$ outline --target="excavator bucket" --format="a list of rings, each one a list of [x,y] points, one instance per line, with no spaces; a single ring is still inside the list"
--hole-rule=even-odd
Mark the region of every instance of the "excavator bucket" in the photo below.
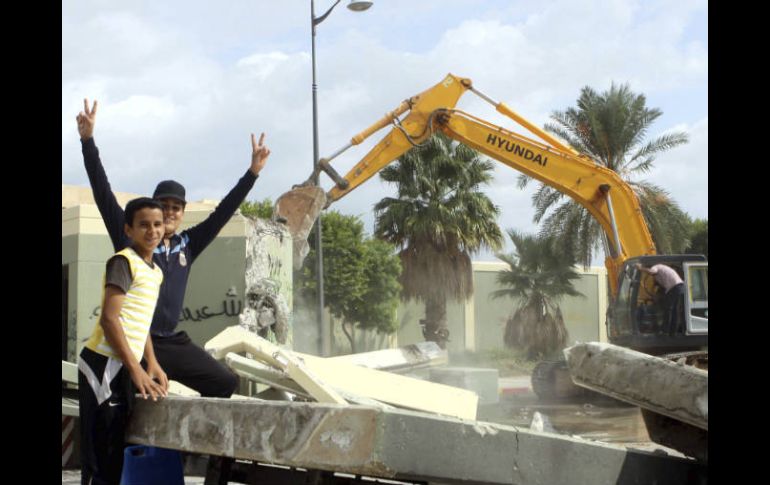
[[[293,189],[281,195],[275,203],[275,212],[278,218],[284,219],[293,240],[293,265],[295,270],[299,269],[309,251],[307,240],[308,235],[320,213],[326,204],[326,195],[322,188],[310,185]]]

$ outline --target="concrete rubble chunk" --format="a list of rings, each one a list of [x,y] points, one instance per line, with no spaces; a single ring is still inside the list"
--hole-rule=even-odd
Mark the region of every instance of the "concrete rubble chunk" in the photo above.
[[[265,384],[283,392],[287,392],[305,399],[312,399],[311,395],[291,378],[288,374],[256,361],[233,353],[228,353],[225,358],[225,362],[236,374],[249,380]],[[351,394],[339,389],[334,390],[345,400],[353,404],[372,406],[382,408],[391,408],[391,406],[381,402],[362,396]]]
[[[590,342],[575,345],[564,350],[573,380],[576,384],[700,428],[708,431],[708,372],[691,366],[681,365],[664,358],[657,357],[610,344]]]
[[[708,467],[695,461],[665,454],[630,450],[625,447],[508,426],[395,409],[387,410],[363,406],[340,407],[332,404],[180,397],[172,396],[157,402],[138,399],[127,432],[129,442],[313,470],[324,470],[393,479],[437,481],[443,483],[476,483],[532,485],[601,485],[706,483]]]
[[[204,347],[211,355],[218,359],[225,358],[228,353],[236,353],[247,352],[257,359],[278,369],[287,370],[292,378],[304,389],[320,401],[327,402],[332,401],[317,398],[311,388],[315,384],[321,384],[327,394],[334,394],[338,389],[350,395],[359,396],[383,402],[395,406],[430,412],[467,419],[475,419],[478,405],[478,395],[471,391],[359,366],[342,361],[327,359],[280,348],[240,326],[232,326],[225,329],[207,342]],[[292,370],[303,370],[302,374],[291,375]],[[288,360],[288,367],[282,360]]]
[[[448,351],[439,347],[435,342],[427,341],[392,349],[385,349],[338,356],[328,358],[329,360],[349,363],[373,369],[399,373],[412,371],[423,368],[436,366],[449,363]]]

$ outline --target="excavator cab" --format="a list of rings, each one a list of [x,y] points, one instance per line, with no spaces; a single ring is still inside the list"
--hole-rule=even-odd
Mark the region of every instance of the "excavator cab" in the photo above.
[[[625,262],[619,274],[618,293],[608,310],[606,323],[608,336],[611,343],[647,353],[659,355],[706,348],[708,344],[708,263],[703,255],[655,255],[631,258]],[[636,262],[648,267],[658,264],[664,264],[674,269],[683,279],[685,286],[685,298],[676,308],[674,321],[670,322],[663,291],[650,275],[635,268]]]

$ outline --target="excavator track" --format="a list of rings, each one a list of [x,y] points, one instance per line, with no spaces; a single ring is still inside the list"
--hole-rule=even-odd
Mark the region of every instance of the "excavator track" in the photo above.
[[[589,394],[586,390],[573,384],[571,380],[566,360],[550,360],[539,362],[533,370],[531,377],[531,382],[533,390],[539,399],[548,401],[555,400],[559,400],[583,397]]]

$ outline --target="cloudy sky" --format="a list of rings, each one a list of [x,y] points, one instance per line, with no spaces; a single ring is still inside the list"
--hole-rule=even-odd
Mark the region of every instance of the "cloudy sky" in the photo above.
[[[674,130],[689,132],[691,142],[661,155],[647,179],[667,189],[690,216],[708,218],[708,12],[706,0],[421,0],[376,0],[368,12],[356,13],[346,9],[346,0],[316,29],[320,152],[327,156],[404,99],[438,83],[448,72],[472,79],[476,87],[542,127],[551,112],[573,106],[581,88],[587,85],[604,92],[612,82],[628,84],[664,113],[651,128],[650,137]],[[248,200],[274,199],[310,174],[312,161],[310,0],[143,1],[72,0],[62,3],[62,184],[87,185],[75,120],[84,97],[100,101],[95,137],[114,190],[149,194],[160,179],[175,178],[187,187],[189,200],[221,199],[248,167],[251,149],[249,134],[264,131],[272,154]],[[535,184],[523,192],[515,187],[517,172],[498,163],[488,194],[501,209],[500,226],[535,232],[530,199]],[[332,206],[343,212],[362,216],[369,232],[372,228],[371,205],[395,190],[374,178]],[[469,92],[457,107],[522,134],[529,134]],[[333,162],[344,174],[380,137],[376,135]],[[334,1],[316,0],[316,15],[320,16]],[[324,174],[324,189],[333,186]]]

